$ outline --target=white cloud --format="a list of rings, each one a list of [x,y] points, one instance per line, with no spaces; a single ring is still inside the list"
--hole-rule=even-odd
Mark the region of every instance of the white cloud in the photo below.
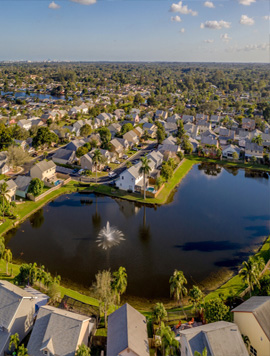
[[[190,14],[193,16],[199,15],[198,14],[198,12],[194,11],[190,9],[189,9],[187,5],[183,5],[181,0],[179,3],[173,3],[170,8],[170,12],[178,12],[185,15]]]
[[[262,19],[266,20],[270,20],[270,16],[268,15],[262,17],[264,18]]]
[[[203,41],[206,43],[213,43],[215,41],[212,39],[208,39]]]
[[[91,5],[96,3],[96,0],[70,0],[70,1],[78,3],[84,5]]]
[[[240,21],[239,20],[240,24],[244,25],[248,25],[249,26],[254,25],[255,22],[253,18],[251,18],[246,15],[242,15]]]
[[[182,33],[186,32],[185,31],[185,28],[181,28],[179,32]]]
[[[256,2],[256,0],[238,0],[239,4],[247,6],[250,6],[251,4]]]
[[[226,32],[225,34],[221,34],[220,37],[222,40],[222,41],[227,42],[229,42],[231,40],[231,36],[230,38],[229,36]]]
[[[231,24],[230,22],[227,22],[223,20],[218,21],[214,20],[216,21],[206,21],[205,23],[201,23],[200,28],[205,28],[219,30],[223,28],[230,28]]]
[[[48,8],[53,9],[59,9],[60,7],[61,6],[57,4],[53,1],[49,4]]]
[[[204,6],[210,8],[215,8],[214,4],[212,4],[214,3],[210,1],[206,1],[205,3],[204,1]]]
[[[250,44],[243,47],[237,48],[237,51],[247,51],[245,52],[260,50],[264,51],[268,51],[270,48],[270,44],[268,43],[262,43],[260,44]]]
[[[182,21],[180,17],[181,16],[176,15],[178,16],[171,17],[171,21],[176,22],[181,22]]]

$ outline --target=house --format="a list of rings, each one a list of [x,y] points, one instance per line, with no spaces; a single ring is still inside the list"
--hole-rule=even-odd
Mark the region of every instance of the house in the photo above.
[[[182,115],[182,119],[184,124],[191,123],[193,123],[195,120],[194,116],[188,115]]]
[[[196,152],[197,150],[197,148],[199,144],[199,142],[195,139],[191,137],[190,136],[189,141],[192,145],[193,147],[193,152]]]
[[[168,116],[168,113],[165,111],[161,110],[157,110],[155,113],[155,119],[164,119],[166,120]]]
[[[214,146],[218,148],[219,147],[219,143],[217,139],[210,136],[203,136],[201,139],[201,144],[203,147],[206,146]]]
[[[57,150],[55,154],[52,157],[53,162],[61,164],[73,164],[73,163],[76,159],[76,155],[75,151],[61,148],[62,149]]]
[[[1,280],[0,283],[0,356],[4,356],[4,352],[8,352],[9,340],[10,335],[18,333],[20,340],[21,342],[31,329],[33,324],[35,309],[35,297],[29,293],[11,283],[7,281]]]
[[[164,126],[165,131],[167,135],[169,135],[177,133],[178,129],[178,127],[176,123],[170,122],[165,122],[163,126]]]
[[[55,177],[56,170],[56,166],[54,162],[52,160],[48,161],[47,160],[43,160],[43,161],[36,163],[30,170],[30,174],[31,178],[38,178],[42,180],[43,181],[49,181],[54,179]]]
[[[119,119],[120,119],[125,116],[125,111],[122,109],[116,109],[114,112],[115,116]]]
[[[32,126],[32,122],[29,120],[23,119],[18,121],[18,126],[28,131],[29,130],[30,130]]]
[[[177,124],[178,122],[181,118],[178,114],[175,114],[167,118],[167,122],[169,123],[173,123]]]
[[[210,122],[215,125],[216,125],[220,122],[221,118],[220,115],[211,115],[210,118]]]
[[[80,161],[82,169],[90,170],[93,171],[94,165],[91,154],[90,153],[89,151],[87,154],[83,155],[80,159]]]
[[[199,123],[197,122],[203,121],[207,121],[209,120],[209,116],[204,114],[196,114],[196,118],[195,119],[197,125]]]
[[[149,356],[149,349],[146,318],[139,312],[128,304],[124,304],[123,306],[108,316],[108,327],[107,350],[107,356],[123,356],[127,355],[134,356]]]
[[[222,150],[222,157],[229,159],[231,159],[233,158],[233,154],[236,153],[238,158],[239,158],[240,154],[240,150],[241,151],[239,147],[231,144],[227,146],[225,146]]]
[[[26,197],[28,190],[29,185],[31,181],[31,177],[27,176],[23,176],[19,175],[19,177],[18,175],[14,181],[16,185],[16,195],[23,198],[27,198]]]
[[[154,132],[158,131],[157,130],[157,126],[155,124],[151,123],[148,123],[148,122],[144,124],[143,127],[143,131],[146,131],[149,135],[149,131],[151,131],[151,133]]]
[[[3,180],[0,180],[0,185],[3,185],[1,184],[6,183],[7,185],[7,193],[5,195],[6,199],[9,201],[15,200],[16,191],[16,187],[17,187],[15,182],[11,179],[7,181]]]
[[[250,131],[253,131],[255,128],[255,120],[253,119],[247,118],[243,118],[242,121],[242,129]]]
[[[120,174],[119,178],[116,182],[116,185],[119,189],[129,191],[136,192],[134,191],[140,192],[143,188],[143,175],[140,171],[141,166],[141,162],[140,162],[135,165],[125,170]],[[146,178],[146,188],[148,185],[148,181]]]
[[[163,161],[163,156],[161,152],[157,151],[152,151],[151,153],[147,155],[148,159],[152,160],[154,163],[154,168],[157,168],[161,166]]]
[[[246,142],[245,147],[245,157],[248,158],[253,157],[253,156],[259,159],[263,158],[263,147],[258,145],[257,143],[250,142]]]
[[[118,134],[121,130],[121,125],[118,123],[113,123],[109,125],[108,128],[110,131],[113,138],[117,132]]]
[[[158,150],[161,154],[166,155],[164,154],[168,155],[168,153],[170,157],[176,156],[179,151],[180,151],[180,147],[178,145],[174,144],[161,144],[158,146]]]
[[[123,139],[125,139],[129,144],[131,146],[137,145],[139,143],[139,139],[136,133],[132,130],[127,132],[123,135]]]
[[[164,141],[162,141],[163,146],[164,145],[169,144],[169,145],[171,144],[176,145],[177,141],[177,138],[172,136],[167,137]]]
[[[270,355],[270,296],[254,296],[249,299],[232,310],[234,317],[234,321],[237,325],[241,333],[249,338],[250,342],[249,350],[251,356],[266,356]]]
[[[133,130],[138,137],[140,138],[142,136],[144,131],[143,130],[140,126],[138,126],[133,129]]]
[[[36,321],[27,346],[29,356],[42,356],[46,355],[69,356],[75,356],[76,351],[81,344],[88,345],[89,336],[94,327],[94,323],[91,318],[68,311],[50,306],[42,306],[39,310]]]
[[[237,325],[233,323],[222,321],[217,322],[190,328],[180,331],[181,356],[193,356],[196,350],[201,354],[206,347],[207,355],[216,356],[248,356],[248,351],[243,341]]]
[[[76,152],[79,147],[83,146],[86,142],[85,140],[81,139],[77,139],[75,140],[74,140],[69,143],[68,144],[65,148],[65,150],[75,151]]]
[[[110,141],[111,147],[111,151],[117,154],[119,156],[117,157],[122,157],[123,153],[125,149],[125,148],[122,144],[119,139],[114,139]]]
[[[8,164],[8,160],[7,153],[6,151],[2,151],[1,153],[0,151],[0,174],[4,174],[8,172],[10,170],[10,166]]]

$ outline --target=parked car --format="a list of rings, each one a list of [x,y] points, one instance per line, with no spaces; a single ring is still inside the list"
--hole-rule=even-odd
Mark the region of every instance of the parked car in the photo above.
[[[78,173],[79,169],[78,168],[74,168],[76,169],[73,169],[72,173],[74,174]]]
[[[136,146],[135,148],[134,146],[133,151],[139,151],[139,150]]]
[[[78,172],[79,175],[82,175],[84,173],[84,169],[80,169]]]
[[[122,158],[124,159],[128,159],[130,157],[127,155],[123,155]]]
[[[111,178],[113,178],[117,176],[118,175],[114,172],[111,172],[107,175]]]
[[[119,160],[115,160],[114,163],[119,164],[120,164],[120,161]]]

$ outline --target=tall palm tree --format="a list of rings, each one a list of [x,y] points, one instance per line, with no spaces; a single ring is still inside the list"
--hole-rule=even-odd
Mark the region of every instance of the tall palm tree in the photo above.
[[[93,154],[92,161],[94,162],[96,174],[96,184],[97,182],[97,165],[102,162],[103,158],[101,153],[99,149],[96,149]]]
[[[113,272],[113,279],[112,283],[113,289],[116,295],[117,299],[117,304],[120,305],[120,299],[122,294],[125,293],[127,286],[127,277],[126,268],[121,266],[120,266],[118,270],[115,272]]]
[[[175,333],[171,330],[169,326],[165,326],[163,322],[161,323],[161,327],[159,333],[159,334],[161,338],[161,343],[163,351],[163,355],[166,356],[172,356],[176,354],[176,351],[179,347],[179,343],[175,338]]]
[[[151,171],[151,167],[149,165],[150,161],[151,160],[146,157],[148,156],[145,156],[141,158],[141,166],[138,173],[143,174],[144,186],[144,201],[146,197],[146,192],[145,179],[146,175]]]
[[[5,203],[6,195],[8,191],[8,186],[6,182],[2,182],[4,183],[0,184],[0,194],[2,197],[2,212],[4,218],[4,213]]]
[[[181,301],[184,295],[185,296],[187,293],[187,288],[183,285],[187,284],[187,281],[182,271],[175,270],[173,274],[170,278],[169,280],[170,288],[170,293],[179,304],[180,305],[182,309],[184,314],[185,314],[182,306],[181,305]]]
[[[5,249],[3,256],[3,257],[6,262],[6,273],[8,276],[8,265],[12,260],[12,253],[10,249]]]
[[[262,258],[257,258],[251,257],[247,260],[249,261],[244,261],[242,264],[242,268],[239,272],[239,274],[246,283],[248,284],[249,288],[250,298],[253,290],[253,286],[256,285],[260,288],[259,278],[260,274],[264,267],[264,262]]]

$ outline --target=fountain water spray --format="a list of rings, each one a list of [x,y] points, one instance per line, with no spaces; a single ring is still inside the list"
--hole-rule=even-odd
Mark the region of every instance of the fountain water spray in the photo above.
[[[126,240],[124,238],[124,234],[114,226],[110,226],[110,222],[107,222],[106,226],[102,228],[98,235],[97,240],[98,246],[99,246],[106,250],[107,249],[113,246],[118,245],[122,240]]]

